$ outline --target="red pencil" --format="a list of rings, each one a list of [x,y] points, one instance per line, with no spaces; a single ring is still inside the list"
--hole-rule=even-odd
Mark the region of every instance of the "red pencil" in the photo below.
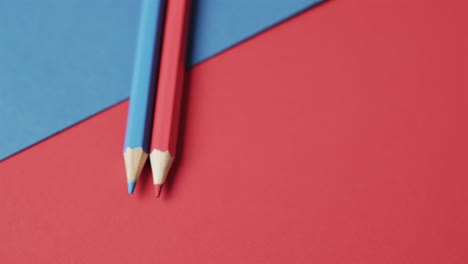
[[[153,181],[155,185],[156,197],[159,197],[162,186],[167,176],[176,153],[176,146],[179,122],[181,99],[184,79],[186,50],[191,0],[178,0],[176,1],[167,1],[166,18],[163,34],[162,50],[155,110],[153,124],[152,140],[150,150],[150,159],[153,175]]]

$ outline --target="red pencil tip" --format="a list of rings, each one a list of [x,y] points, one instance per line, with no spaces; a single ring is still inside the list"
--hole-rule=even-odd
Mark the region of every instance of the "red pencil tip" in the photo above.
[[[155,185],[155,190],[156,198],[159,198],[161,193],[162,188],[162,184],[155,184],[154,187]]]

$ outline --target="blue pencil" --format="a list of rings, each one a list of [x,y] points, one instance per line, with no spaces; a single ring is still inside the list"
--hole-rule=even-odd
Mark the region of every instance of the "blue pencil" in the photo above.
[[[164,0],[143,0],[142,4],[136,48],[133,76],[131,87],[130,98],[125,141],[123,149],[128,188],[128,193],[132,194],[134,190],[139,176],[148,158],[154,108],[154,103],[155,93],[159,69],[163,23],[166,1]]]

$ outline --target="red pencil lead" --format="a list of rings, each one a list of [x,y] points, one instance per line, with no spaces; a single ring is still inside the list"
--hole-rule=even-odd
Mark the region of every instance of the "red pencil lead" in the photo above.
[[[155,186],[155,194],[156,198],[159,198],[161,193],[162,187],[164,185],[160,184],[153,185]]]

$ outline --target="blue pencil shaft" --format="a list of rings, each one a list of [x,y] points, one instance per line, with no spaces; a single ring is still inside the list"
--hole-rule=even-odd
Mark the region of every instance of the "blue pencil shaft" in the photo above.
[[[154,103],[155,93],[159,69],[162,33],[166,0],[142,0],[142,6],[136,48],[133,76],[130,95],[130,101],[124,147],[124,151],[128,148],[142,148],[144,153],[148,153],[150,141],[153,115],[154,111]]]

